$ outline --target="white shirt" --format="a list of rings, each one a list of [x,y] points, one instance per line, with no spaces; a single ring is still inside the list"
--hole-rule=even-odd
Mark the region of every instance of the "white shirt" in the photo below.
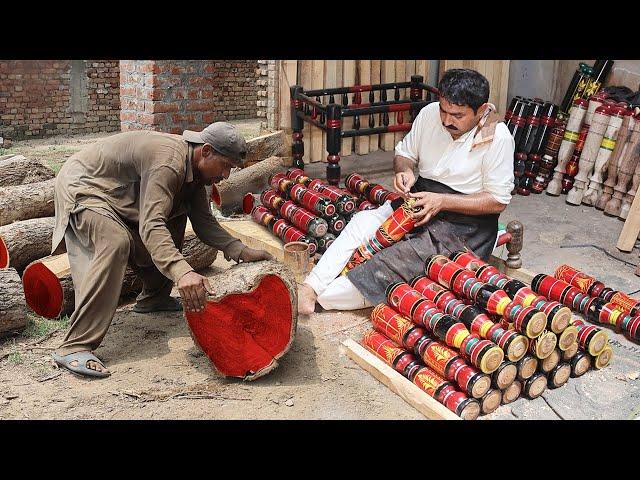
[[[411,159],[418,164],[419,176],[440,182],[461,193],[470,194],[481,192],[489,192],[499,203],[509,204],[514,184],[514,156],[515,142],[506,125],[501,122],[497,124],[492,142],[470,149],[477,126],[454,141],[442,124],[439,112],[439,102],[434,102],[422,108],[413,123],[410,132],[395,146],[395,154]]]

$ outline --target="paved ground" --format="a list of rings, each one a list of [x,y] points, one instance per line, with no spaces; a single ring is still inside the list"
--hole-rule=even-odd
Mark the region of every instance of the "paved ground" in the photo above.
[[[181,313],[144,315],[133,313],[129,304],[118,310],[108,335],[97,353],[114,373],[106,380],[86,380],[54,368],[47,354],[62,338],[62,331],[36,345],[27,345],[35,339],[19,337],[0,342],[0,418],[81,419],[387,419],[424,419],[422,415],[357,366],[341,352],[340,344],[348,336],[358,341],[366,329],[368,311],[318,313],[299,321],[296,341],[278,369],[267,376],[251,383],[225,379],[213,372],[206,359],[195,347]],[[561,262],[567,262],[598,277],[611,287],[631,292],[640,288],[640,279],[632,274],[638,261],[638,249],[628,255],[618,252],[614,246],[623,223],[589,208],[567,206],[562,199],[544,195],[516,198],[500,218],[504,222],[517,218],[525,224],[523,265],[533,271],[551,273]],[[612,364],[604,370],[593,371],[533,401],[520,399],[481,419],[627,419],[640,417],[639,381],[640,371],[640,346],[611,331],[610,338],[615,354]],[[390,185],[390,153],[376,153],[368,156],[343,159],[343,173],[357,170],[373,181]],[[621,259],[617,261],[595,247],[559,248],[578,244],[593,244]],[[324,165],[314,164],[306,169],[313,175],[324,172]],[[211,268],[226,269],[231,265],[220,257]]]

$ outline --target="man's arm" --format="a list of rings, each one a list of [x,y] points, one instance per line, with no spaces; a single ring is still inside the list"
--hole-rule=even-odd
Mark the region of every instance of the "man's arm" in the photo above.
[[[196,235],[206,244],[223,251],[224,255],[227,260],[231,259],[237,262],[243,261],[250,262],[261,260],[270,260],[274,258],[266,251],[249,248],[240,241],[227,232],[218,222],[211,213],[205,187],[203,186],[194,192],[190,205],[189,217]]]
[[[492,194],[485,192],[481,192],[467,195],[457,194],[447,194],[427,192],[409,193],[409,196],[417,199],[414,208],[419,209],[414,215],[416,222],[416,226],[420,226],[426,223],[441,211],[448,211],[470,215],[499,214],[505,209],[507,205],[497,201]]]

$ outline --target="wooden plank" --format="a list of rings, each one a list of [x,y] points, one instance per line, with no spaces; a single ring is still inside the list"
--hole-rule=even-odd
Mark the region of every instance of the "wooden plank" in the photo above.
[[[341,343],[344,347],[347,355],[361,367],[399,396],[426,417],[435,420],[462,420],[460,418],[403,376],[352,339],[347,339]]]
[[[252,248],[265,250],[274,256],[274,258],[280,261],[284,260],[283,242],[277,237],[263,226],[256,223],[251,220],[240,220],[236,221],[219,221],[220,225],[229,233],[236,238],[240,240],[246,245]]]
[[[323,132],[319,127],[311,126],[311,143],[310,162],[318,162],[326,159],[326,145],[322,143],[323,136]],[[312,68],[311,89],[320,89],[324,87],[324,60],[312,60]],[[322,97],[320,97],[320,98],[322,102]]]
[[[396,60],[395,67],[395,74],[396,82],[401,82],[408,81],[409,79],[406,74],[406,60]],[[394,146],[404,138],[406,132],[394,132]],[[405,89],[399,89],[400,99],[409,98],[407,88],[407,93],[405,96]],[[393,113],[393,124],[398,124],[397,117],[398,113]],[[403,112],[403,119],[406,123],[409,112]]]
[[[347,87],[355,85],[356,69],[356,60],[343,60],[343,87]],[[352,137],[342,139],[342,146],[340,154],[341,157],[351,155],[353,151],[353,137]],[[353,122],[353,117],[348,117],[343,119],[342,128],[348,130],[352,128]],[[352,96],[349,94],[349,103],[352,103]],[[342,105],[342,98],[336,100]]]
[[[422,75],[423,77],[423,81],[428,84],[429,70],[429,60],[416,60],[416,64],[415,73],[418,75]],[[432,86],[436,87],[436,85]]]
[[[381,83],[388,83],[395,82],[395,60],[383,60],[381,64]],[[380,146],[381,150],[386,151],[390,151],[394,149],[394,133],[386,133],[381,135]],[[387,91],[387,100],[393,100],[393,92],[390,90]],[[393,124],[394,114],[389,114],[389,125]]]
[[[311,76],[312,78],[311,60],[303,60],[299,62],[299,66],[298,70],[300,79],[298,83],[301,86],[306,90],[310,90],[312,87]],[[311,125],[305,122],[303,130],[303,136],[304,154],[303,159],[306,164],[310,163],[311,147]]]
[[[524,268],[516,269],[509,268],[506,264],[506,261],[498,257],[491,255],[488,263],[489,263],[497,268],[503,273],[512,278],[523,282],[524,283],[530,284],[537,273],[532,272]]]
[[[371,60],[361,60],[358,62],[359,84],[362,85],[367,85],[371,83]],[[369,147],[370,139],[366,136],[362,136],[360,137],[355,137],[355,150],[358,155],[364,155],[369,153]],[[368,128],[369,115],[360,118],[360,122],[361,128]],[[362,92],[362,103],[368,103],[368,92]]]
[[[283,60],[279,62],[278,77],[278,98],[277,103],[278,107],[277,120],[277,124],[278,128],[284,130],[287,134],[291,134],[291,114],[290,87],[296,84],[297,80],[297,60]]]
[[[370,74],[370,78],[371,84],[379,84],[381,76],[381,60],[371,60],[370,63],[371,69]],[[369,135],[369,151],[374,152],[379,150],[380,135]],[[375,126],[380,126],[380,115],[378,114],[374,116]],[[377,100],[378,98],[376,93],[374,98]]]
[[[631,252],[640,233],[640,191],[635,196],[625,221],[616,246],[620,250],[626,252]]]

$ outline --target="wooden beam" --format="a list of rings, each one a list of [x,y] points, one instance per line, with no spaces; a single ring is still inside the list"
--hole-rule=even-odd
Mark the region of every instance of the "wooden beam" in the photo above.
[[[383,60],[381,64],[381,83],[390,83],[395,82],[395,60]],[[394,149],[394,133],[386,133],[381,135],[380,148],[384,151],[390,151]],[[393,91],[387,91],[387,100],[393,100]],[[393,124],[394,113],[389,115],[389,125]]]
[[[323,132],[319,127],[311,126],[311,149],[310,162],[318,162],[326,159],[326,146],[323,142]],[[324,86],[324,60],[312,60],[312,68],[311,89],[322,89]],[[319,100],[323,101],[322,96]],[[320,114],[318,112],[318,119]]]
[[[338,77],[338,63],[342,63],[342,60],[325,60],[325,71],[324,88],[333,88],[341,86],[342,81],[342,77]],[[326,138],[327,140],[326,132],[323,132],[322,139],[324,147],[324,152],[325,157],[329,154],[326,150]],[[328,106],[329,103],[329,96],[323,97],[323,103]]]
[[[488,262],[489,263],[499,269],[503,273],[512,278],[523,282],[529,284],[537,274],[528,270],[524,268],[516,269],[509,268],[506,264],[505,260],[494,256],[492,254]]]
[[[284,130],[287,134],[291,134],[291,119],[290,110],[291,106],[290,95],[290,86],[297,84],[297,60],[284,60],[278,61],[279,65],[278,74],[278,98],[277,103],[278,107],[277,122],[278,128]]]
[[[359,82],[360,85],[367,85],[371,83],[371,60],[361,60],[358,62]],[[359,137],[355,137],[355,150],[358,155],[364,155],[369,153],[369,147],[370,139],[366,136],[361,136]],[[361,128],[368,128],[369,115],[360,118],[360,122]],[[368,96],[369,92],[362,92],[362,103],[368,103]]]
[[[300,79],[298,83],[301,86],[306,90],[312,89],[312,84],[311,80],[312,76],[311,65],[312,60],[304,60],[299,62],[299,75]],[[311,125],[304,121],[303,134],[304,155],[303,157],[304,163],[311,163]]]
[[[381,76],[381,60],[371,60],[370,63],[371,70],[370,77],[371,84],[379,84]],[[371,153],[379,150],[380,135],[369,135],[369,150]],[[374,117],[376,123],[375,126],[380,126],[380,114],[376,114]],[[378,98],[374,97],[377,102]]]
[[[284,257],[283,244],[281,240],[263,226],[256,223],[251,220],[241,220],[237,221],[219,221],[220,225],[229,233],[234,237],[240,240],[246,245],[252,248],[264,250],[270,253],[278,260],[283,261]]]
[[[343,60],[343,87],[347,87],[355,85],[356,71],[356,60]],[[342,145],[340,153],[340,156],[348,156],[352,154],[354,141],[353,137],[342,138]],[[342,127],[345,131],[351,129],[353,124],[353,117],[347,117],[343,119]],[[349,95],[349,103],[352,103],[352,95]],[[342,105],[342,98],[336,100]]]
[[[634,198],[618,240],[616,247],[620,250],[626,252],[631,252],[640,233],[640,191]]]
[[[344,347],[347,355],[361,367],[399,396],[426,417],[435,420],[462,420],[460,418],[403,376],[356,342],[350,338],[341,343]]]

